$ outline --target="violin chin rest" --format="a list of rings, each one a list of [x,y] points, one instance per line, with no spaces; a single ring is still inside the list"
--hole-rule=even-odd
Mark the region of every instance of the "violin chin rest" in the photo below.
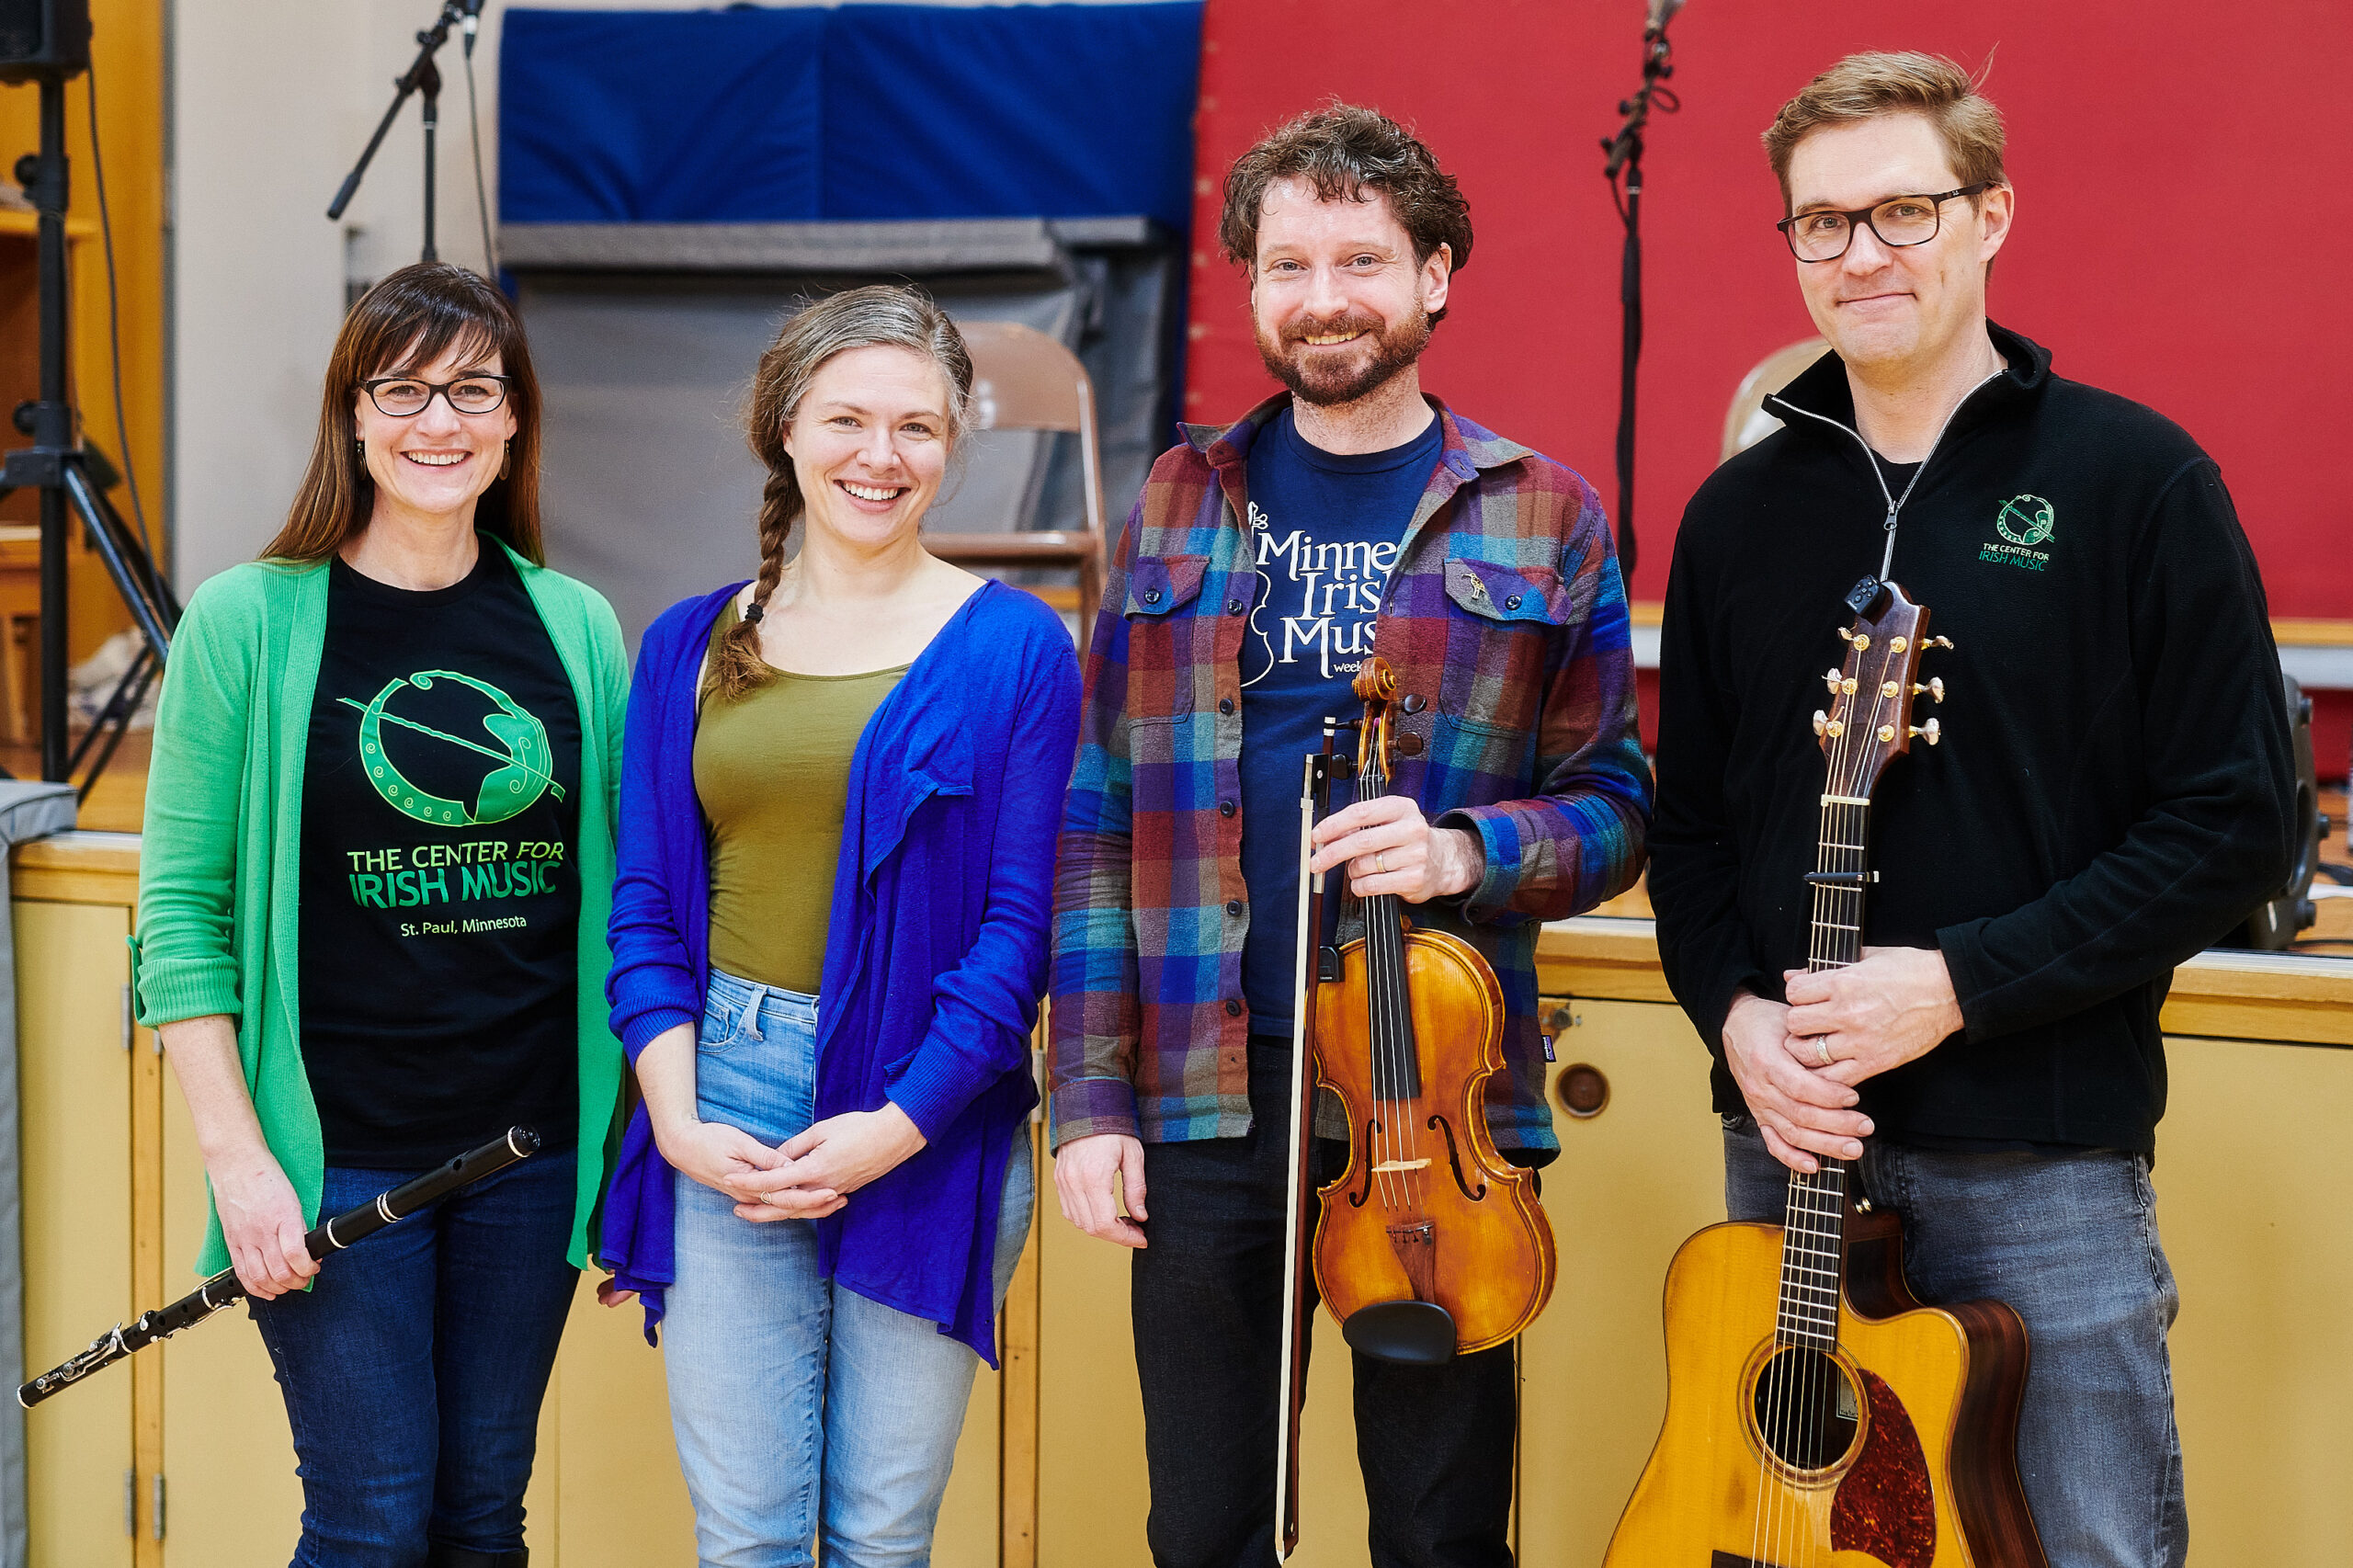
[[[1360,1308],[1341,1324],[1344,1338],[1354,1350],[1376,1358],[1408,1365],[1433,1366],[1447,1363],[1456,1354],[1456,1328],[1450,1314],[1438,1304],[1415,1299],[1375,1303]]]

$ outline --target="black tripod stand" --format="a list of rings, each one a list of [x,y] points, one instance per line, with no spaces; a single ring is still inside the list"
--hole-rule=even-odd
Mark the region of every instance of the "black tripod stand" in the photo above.
[[[79,790],[84,799],[111,758],[167,654],[181,608],[142,545],[106,497],[117,476],[99,455],[80,446],[67,384],[67,275],[64,222],[70,189],[65,142],[64,83],[71,71],[58,70],[39,75],[39,152],[20,158],[14,172],[38,215],[40,391],[39,401],[17,407],[14,423],[35,445],[8,452],[0,473],[0,497],[20,487],[40,490],[40,609],[41,767],[44,779],[66,780],[89,762]],[[80,744],[68,750],[68,515],[77,517],[143,635],[144,643]]]

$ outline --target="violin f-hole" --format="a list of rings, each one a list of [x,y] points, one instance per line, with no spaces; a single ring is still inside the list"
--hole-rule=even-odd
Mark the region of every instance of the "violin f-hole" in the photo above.
[[[1347,1195],[1347,1200],[1352,1207],[1362,1208],[1369,1199],[1376,1162],[1371,1156],[1371,1151],[1378,1147],[1375,1141],[1380,1126],[1378,1119],[1368,1119],[1363,1141],[1358,1146],[1363,1153],[1364,1174],[1362,1183],[1358,1191]]]
[[[1449,1165],[1459,1189],[1467,1199],[1474,1202],[1483,1200],[1487,1191],[1487,1185],[1483,1181],[1474,1191],[1465,1179],[1459,1148],[1450,1124],[1444,1116],[1433,1114],[1428,1119],[1427,1126],[1442,1132],[1446,1139]]]

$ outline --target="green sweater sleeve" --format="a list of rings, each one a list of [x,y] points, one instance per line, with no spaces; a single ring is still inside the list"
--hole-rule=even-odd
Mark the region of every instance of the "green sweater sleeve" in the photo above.
[[[139,1022],[148,1026],[241,1010],[235,931],[240,813],[260,629],[259,605],[234,572],[210,580],[194,594],[177,630],[161,686],[143,820],[137,941]]]

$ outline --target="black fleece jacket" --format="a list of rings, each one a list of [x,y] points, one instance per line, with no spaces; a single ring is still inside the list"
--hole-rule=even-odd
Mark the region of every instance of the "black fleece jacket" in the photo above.
[[[2217,467],[2182,430],[2145,406],[2051,375],[2047,351],[1996,326],[1990,335],[2010,367],[1961,403],[1904,506],[1891,574],[1957,645],[1923,664],[1946,683],[1941,744],[1894,761],[1874,793],[1866,944],[1940,948],[1967,1027],[1925,1056],[1864,1084],[1862,1106],[1883,1137],[2070,1144],[2151,1152],[2166,1090],[2158,1015],[2175,965],[2217,939],[2284,881],[2290,853],[2289,738],[2261,582]],[[1844,366],[1827,355],[1767,404],[1787,426],[1715,471],[1688,506],[1677,542],[1663,631],[1657,802],[1649,879],[1666,980],[1717,1057],[1712,1087],[1720,1113],[1745,1108],[1722,1059],[1722,1023],[1738,989],[1780,1000],[1783,970],[1803,969],[1824,764],[1810,715],[1827,702],[1822,675],[1843,659],[1844,594],[1881,565],[1887,504],[1858,434]]]

